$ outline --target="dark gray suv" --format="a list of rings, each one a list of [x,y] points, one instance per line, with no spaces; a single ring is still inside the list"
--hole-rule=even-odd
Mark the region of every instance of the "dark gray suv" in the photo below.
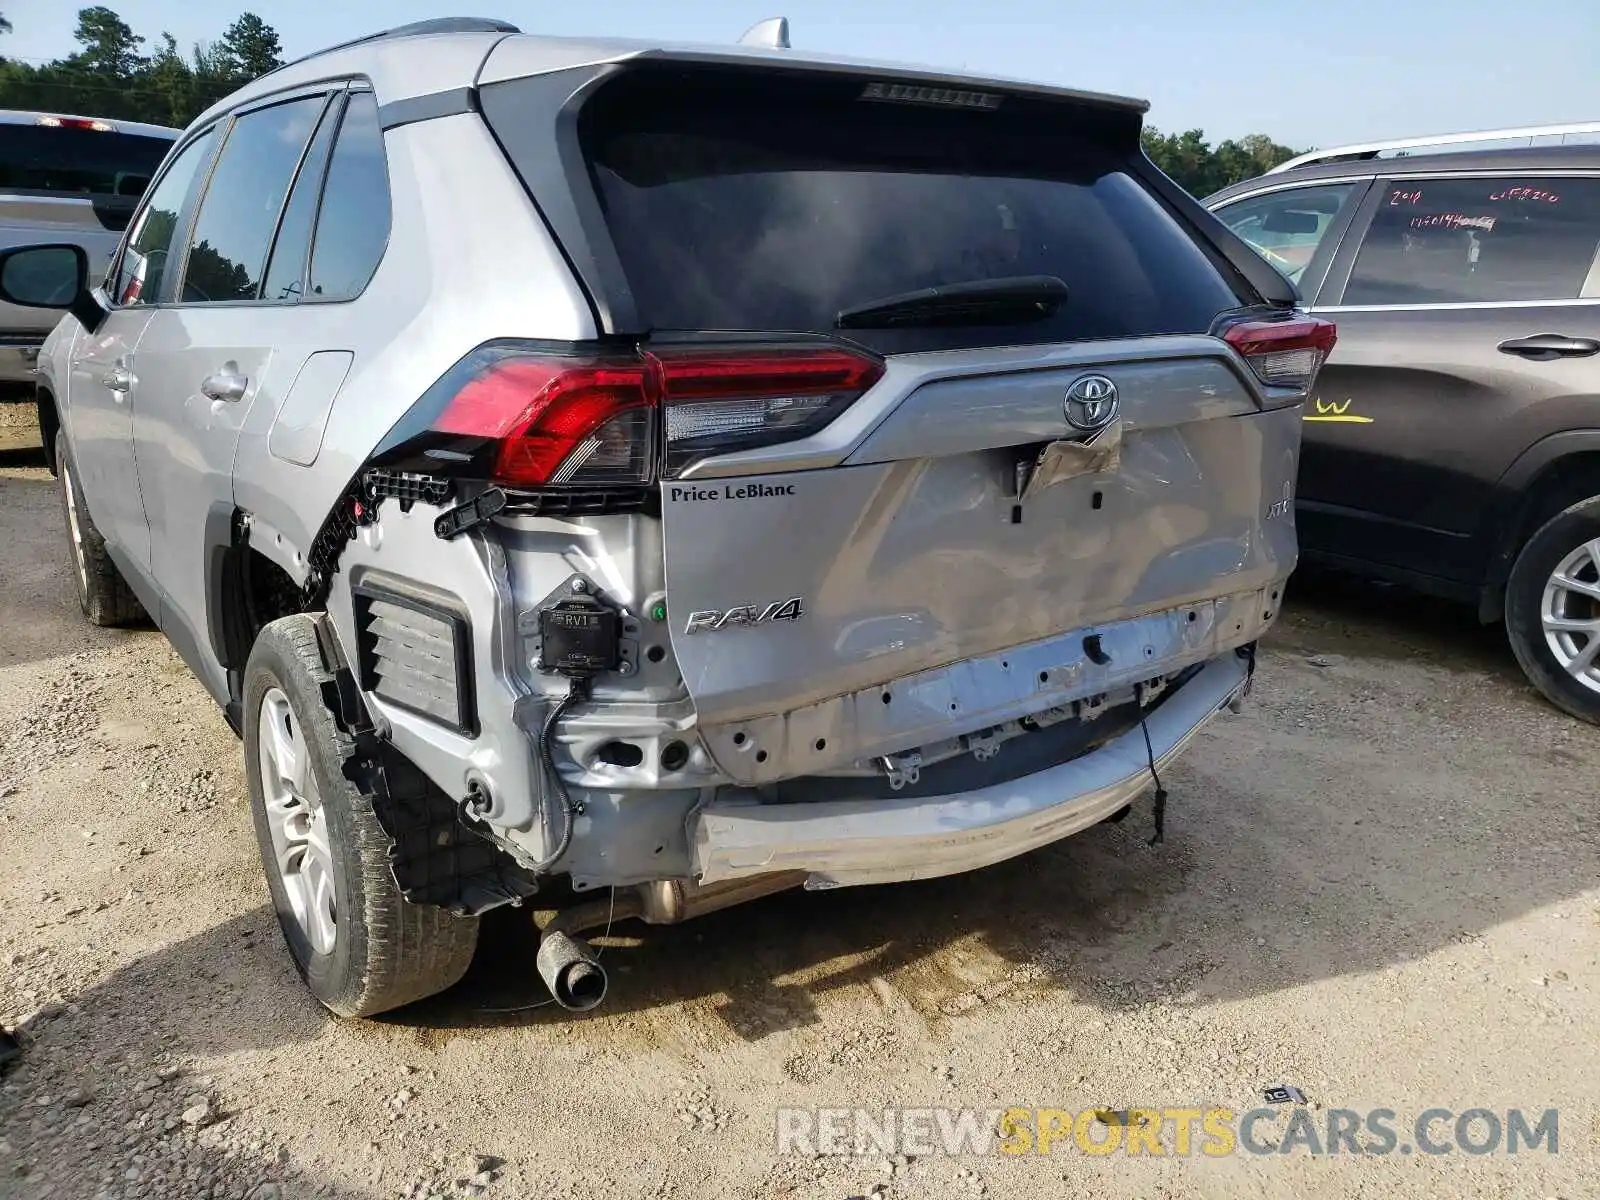
[[[1561,146],[1382,157],[1371,147],[1288,168],[1226,189],[1204,203],[1298,285],[1312,311],[1338,320],[1339,342],[1304,413],[1305,436],[1297,499],[1298,528],[1305,559],[1344,566],[1475,604],[1485,621],[1504,620],[1517,658],[1536,687],[1563,710],[1600,722],[1600,146]]]

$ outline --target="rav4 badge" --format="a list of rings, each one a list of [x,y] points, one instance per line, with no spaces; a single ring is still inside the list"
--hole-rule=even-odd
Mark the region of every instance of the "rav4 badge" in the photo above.
[[[705,610],[693,612],[688,617],[685,629],[686,635],[732,628],[752,628],[777,621],[797,621],[804,615],[803,597],[795,596],[784,601],[770,603],[764,606],[748,605],[732,607],[726,610]]]

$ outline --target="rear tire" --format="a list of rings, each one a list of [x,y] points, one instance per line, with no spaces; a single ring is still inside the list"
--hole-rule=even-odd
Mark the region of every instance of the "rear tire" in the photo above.
[[[332,679],[320,652],[314,616],[294,615],[267,624],[256,641],[246,668],[243,718],[247,778],[253,818],[272,901],[294,964],[314,996],[335,1014],[364,1018],[447,990],[465,974],[477,945],[478,919],[406,902],[393,878],[388,859],[389,840],[375,816],[371,799],[345,777],[341,766],[352,748],[323,701],[323,685]]]
[[[1512,569],[1506,590],[1505,623],[1513,652],[1531,683],[1557,707],[1584,721],[1600,724],[1600,497],[1590,498],[1568,507],[1540,527],[1525,544]]]
[[[60,490],[72,573],[81,609],[91,624],[103,627],[115,627],[143,623],[148,619],[145,611],[115,566],[83,500],[75,464],[67,450],[66,439],[58,433],[55,439],[55,464]]]

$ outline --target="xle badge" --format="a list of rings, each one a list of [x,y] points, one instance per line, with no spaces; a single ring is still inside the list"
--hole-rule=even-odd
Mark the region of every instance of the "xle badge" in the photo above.
[[[732,607],[726,610],[706,610],[693,612],[688,617],[685,629],[686,635],[732,628],[753,628],[777,621],[797,621],[804,615],[803,598],[797,596],[781,602],[775,602],[762,606],[749,605]]]
[[[1265,520],[1269,521],[1289,516],[1293,508],[1293,484],[1287,481],[1283,484],[1282,498],[1272,503],[1268,508],[1265,515]]]

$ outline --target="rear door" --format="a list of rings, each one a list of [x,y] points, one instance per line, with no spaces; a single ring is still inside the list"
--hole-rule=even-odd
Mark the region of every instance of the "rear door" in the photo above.
[[[1339,343],[1308,410],[1300,489],[1302,536],[1307,548],[1459,583],[1479,578],[1487,551],[1479,536],[1496,482],[1524,449],[1549,429],[1593,425],[1600,378],[1600,179],[1591,175],[1495,174],[1380,179],[1369,200],[1363,231],[1342,250],[1316,307],[1339,324]]]
[[[140,486],[149,523],[151,572],[161,592],[159,624],[214,694],[225,694],[225,681],[200,639],[211,626],[215,557],[230,540],[233,510],[232,467],[239,429],[253,403],[276,404],[300,364],[289,329],[299,286],[274,281],[272,294],[264,296],[273,241],[298,171],[328,106],[329,94],[319,91],[238,113],[230,124],[185,245],[173,303],[157,310],[138,348],[141,396],[133,427]]]
[[[210,129],[192,138],[167,166],[136,217],[124,247],[103,289],[109,312],[95,333],[81,332],[73,345],[64,417],[84,496],[96,525],[110,543],[129,582],[141,591],[149,570],[150,540],[136,467],[132,437],[134,413],[150,393],[141,384],[142,366],[136,352],[151,320],[173,281],[167,270],[180,251],[196,197],[212,158],[216,137]]]
[[[1295,554],[1292,516],[1268,517],[1293,480],[1300,417],[1294,396],[1264,397],[1239,359],[1207,331],[1249,297],[1142,180],[1136,122],[1069,105],[1009,111],[1002,97],[834,78],[815,82],[645,70],[600,90],[578,122],[601,208],[652,350],[667,362],[667,479],[660,492],[672,642],[699,716],[725,769],[752,779],[874,740],[867,726],[911,746],[907,732],[980,724],[958,695],[872,693],[850,738],[830,725],[792,738],[793,756],[756,748],[735,723],[851,694],[926,669],[1194,602],[1192,650],[1213,644],[1215,610],[1200,600],[1261,589],[1288,572]],[[795,348],[825,345],[882,357],[882,379],[851,403],[772,385],[741,404],[677,402],[673,365],[729,354],[753,381]],[[856,310],[925,289],[1043,278],[1065,284],[1063,304],[863,318]],[[1017,674],[1008,682],[1028,698],[1081,669],[1085,650],[1075,643],[1043,684]],[[1117,648],[1119,668],[1158,674],[1166,643]],[[812,404],[832,419],[810,436],[786,440]]]

